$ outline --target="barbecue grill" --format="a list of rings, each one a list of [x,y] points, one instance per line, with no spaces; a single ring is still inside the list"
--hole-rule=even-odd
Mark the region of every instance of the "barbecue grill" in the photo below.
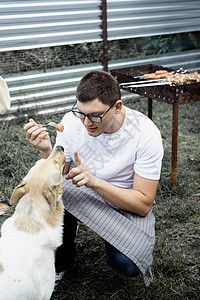
[[[174,105],[173,106],[172,127],[172,149],[171,172],[171,181],[174,188],[176,187],[177,179],[177,147],[178,125],[178,105],[183,104],[200,101],[200,82],[198,82],[180,85],[171,84],[165,80],[151,80],[141,77],[145,74],[154,73],[159,70],[165,70],[169,72],[177,72],[176,70],[152,64],[147,64],[149,65],[144,65],[126,68],[115,69],[110,71],[111,75],[112,75],[116,78],[120,85],[120,88],[131,93],[135,93],[148,98],[148,117],[152,119],[152,99]]]

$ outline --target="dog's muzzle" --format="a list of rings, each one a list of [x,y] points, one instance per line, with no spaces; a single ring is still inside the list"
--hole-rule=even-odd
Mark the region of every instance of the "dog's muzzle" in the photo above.
[[[61,146],[56,146],[55,150],[59,151],[63,151],[64,153],[64,148]]]

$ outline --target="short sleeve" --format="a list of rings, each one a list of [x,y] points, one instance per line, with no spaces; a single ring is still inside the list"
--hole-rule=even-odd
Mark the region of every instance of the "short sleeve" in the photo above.
[[[140,176],[149,179],[155,180],[159,180],[160,178],[161,168],[162,164],[163,152],[162,140],[159,131],[157,131],[150,135],[149,136],[147,132],[146,134],[142,135],[138,144],[139,145],[136,154],[136,158],[134,166],[134,172],[138,174]]]

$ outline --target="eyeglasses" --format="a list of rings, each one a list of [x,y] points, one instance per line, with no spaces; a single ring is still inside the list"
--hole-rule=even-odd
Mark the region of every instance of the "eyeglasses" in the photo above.
[[[115,105],[116,101],[112,103],[112,104],[105,113],[101,116],[90,114],[86,114],[82,112],[81,112],[77,109],[75,109],[76,103],[77,105],[77,99],[73,106],[71,110],[75,116],[79,118],[84,120],[87,117],[90,121],[98,123],[101,123],[103,118],[114,105]]]

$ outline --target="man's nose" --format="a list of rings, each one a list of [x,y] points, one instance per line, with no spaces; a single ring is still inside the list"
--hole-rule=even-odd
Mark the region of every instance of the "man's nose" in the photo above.
[[[84,120],[84,124],[85,126],[90,125],[94,122],[92,121],[86,116]]]

